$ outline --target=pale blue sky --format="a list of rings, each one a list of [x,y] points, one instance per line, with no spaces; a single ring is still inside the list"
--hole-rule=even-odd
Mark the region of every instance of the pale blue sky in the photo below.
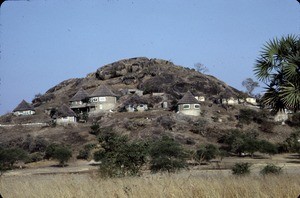
[[[84,77],[101,66],[121,59],[140,56],[170,60],[176,64],[191,68],[195,63],[200,62],[209,68],[209,74],[213,75],[230,85],[240,90],[244,90],[240,83],[246,78],[250,77],[254,78],[252,68],[263,44],[272,38],[290,34],[300,35],[300,4],[295,0],[167,0],[71,0],[31,0],[29,1],[7,1],[2,4],[0,13],[1,31],[1,44],[0,75],[1,79],[0,92],[0,114],[12,111],[23,98],[30,102],[36,93],[43,93],[53,86],[66,79],[78,77]]]

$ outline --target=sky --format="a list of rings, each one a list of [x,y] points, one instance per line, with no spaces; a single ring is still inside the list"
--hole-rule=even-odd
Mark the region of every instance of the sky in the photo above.
[[[0,69],[0,115],[10,112],[24,99],[30,102],[36,94],[45,92],[62,81],[72,78],[82,78],[104,65],[126,58],[138,57],[159,58],[172,61],[174,64],[192,68],[195,63],[202,63],[210,70],[206,73],[216,77],[233,87],[245,91],[242,81],[249,77],[255,79],[253,68],[263,46],[270,39],[291,34],[300,35],[300,4],[295,0],[170,0],[29,0],[21,1],[5,1],[0,8],[0,42],[1,46]]]

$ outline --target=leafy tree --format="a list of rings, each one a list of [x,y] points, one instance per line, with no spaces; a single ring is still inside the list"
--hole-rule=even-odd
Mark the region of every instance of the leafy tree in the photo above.
[[[219,154],[219,150],[215,145],[211,144],[206,144],[208,145],[202,146],[196,151],[196,155],[197,161],[198,159],[201,163],[202,160],[208,161],[212,159],[217,158],[215,157]]]
[[[232,168],[232,174],[242,176],[242,175],[246,175],[250,174],[250,169],[251,165],[250,163],[246,163],[240,162],[242,163],[235,163],[233,167]]]
[[[150,163],[150,168],[152,172],[164,171],[171,172],[182,169],[186,166],[185,157],[186,159],[186,154],[185,154],[183,149],[179,143],[174,141],[173,139],[167,136],[163,136],[162,138],[152,143],[150,147],[149,153],[151,158]]]
[[[129,142],[127,136],[123,136],[110,132],[105,133],[99,133],[99,141],[101,145],[101,149],[94,153],[94,159],[97,161],[101,161],[100,170],[102,176],[113,177],[117,176],[134,175],[138,175],[142,166],[146,163],[147,149],[147,143],[138,141]]]
[[[19,148],[14,148],[6,149],[0,148],[0,171],[1,173],[7,170],[12,169],[14,164],[18,161],[20,161],[24,160],[28,157],[27,153],[23,150]]]
[[[270,106],[276,111],[287,108],[292,110],[296,112],[296,111],[300,109],[300,37],[298,36],[289,35],[280,39],[276,38],[267,42],[262,51],[260,57],[256,60],[256,64],[254,70],[256,77],[267,85],[266,92],[262,98],[262,103]]]
[[[53,158],[59,161],[59,165],[63,167],[65,166],[66,162],[68,162],[68,161],[72,156],[72,151],[69,149],[63,146],[60,146],[55,148],[53,154]]]
[[[278,153],[278,147],[274,144],[265,140],[261,140],[259,143],[259,151],[262,153],[266,153],[270,155],[274,155],[274,154]]]
[[[250,94],[248,95],[253,96],[253,93],[252,93],[255,88],[258,87],[259,87],[259,83],[255,81],[254,82],[252,78],[249,78],[245,79],[242,83],[242,85],[246,88],[247,92],[247,94]]]

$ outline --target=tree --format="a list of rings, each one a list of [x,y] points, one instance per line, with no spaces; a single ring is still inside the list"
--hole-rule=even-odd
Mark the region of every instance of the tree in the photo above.
[[[186,165],[185,159],[186,155],[183,150],[183,149],[178,142],[176,142],[171,138],[167,136],[163,136],[161,139],[156,141],[151,144],[149,153],[151,158],[150,163],[150,168],[152,172],[164,171],[171,172],[184,168]]]
[[[267,42],[262,51],[260,57],[256,60],[256,64],[254,70],[256,77],[267,85],[265,94],[262,98],[262,103],[265,105],[269,105],[273,110],[278,111],[285,108],[290,109],[296,112],[296,111],[300,109],[300,36],[289,35],[280,39],[276,38]]]
[[[103,132],[99,134],[99,141],[102,148],[93,154],[96,161],[101,161],[100,170],[101,175],[105,177],[112,177],[130,175],[138,175],[142,166],[146,163],[147,149],[147,143],[143,142],[137,141],[130,142],[127,136],[122,136],[115,133],[109,132]]]
[[[200,162],[200,164],[202,160],[208,161],[212,159],[216,158],[216,157],[219,153],[220,152],[218,148],[215,145],[211,144],[207,144],[209,145],[201,146],[196,152],[196,156],[197,160],[201,161]]]
[[[250,163],[246,163],[240,162],[242,163],[235,163],[231,170],[232,170],[232,174],[242,176],[242,175],[246,175],[250,174],[250,169],[251,165]]]
[[[249,78],[245,79],[242,83],[242,85],[246,88],[247,92],[247,94],[250,94],[248,95],[253,96],[253,93],[252,93],[255,88],[258,87],[259,87],[259,83],[255,81],[254,82],[252,78]]]
[[[18,161],[24,160],[28,157],[27,153],[23,150],[18,148],[14,148],[6,149],[0,148],[0,171],[1,173],[7,170],[12,169],[14,164]]]
[[[59,165],[63,167],[64,167],[66,162],[68,162],[68,161],[72,156],[72,151],[69,149],[63,146],[59,146],[55,148],[53,154],[53,158],[59,161]]]
[[[209,70],[206,66],[201,63],[196,63],[195,62],[194,67],[196,70],[197,71],[204,74],[205,72],[206,74]]]

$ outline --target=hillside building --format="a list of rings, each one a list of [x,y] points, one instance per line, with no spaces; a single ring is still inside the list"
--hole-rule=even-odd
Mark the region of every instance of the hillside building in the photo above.
[[[88,101],[89,103],[89,94],[82,88],[80,88],[76,94],[69,100],[70,102],[70,108],[75,112],[78,114],[85,113],[87,113],[89,110]]]
[[[182,99],[179,100],[177,104],[178,106],[178,112],[186,115],[199,116],[201,112],[200,105],[200,103],[189,90],[182,98]]]
[[[59,124],[66,124],[75,123],[76,121],[76,113],[70,108],[65,104],[62,105],[62,106],[58,108],[52,118],[53,118],[56,123]]]
[[[22,102],[13,110],[13,114],[17,116],[26,115],[31,115],[35,114],[35,110],[33,106],[33,105],[30,104],[24,100],[22,100]]]
[[[90,101],[89,106],[91,111],[109,111],[115,109],[117,100],[116,94],[113,93],[108,87],[104,85],[100,85],[100,87],[93,92],[90,96],[89,103]]]

